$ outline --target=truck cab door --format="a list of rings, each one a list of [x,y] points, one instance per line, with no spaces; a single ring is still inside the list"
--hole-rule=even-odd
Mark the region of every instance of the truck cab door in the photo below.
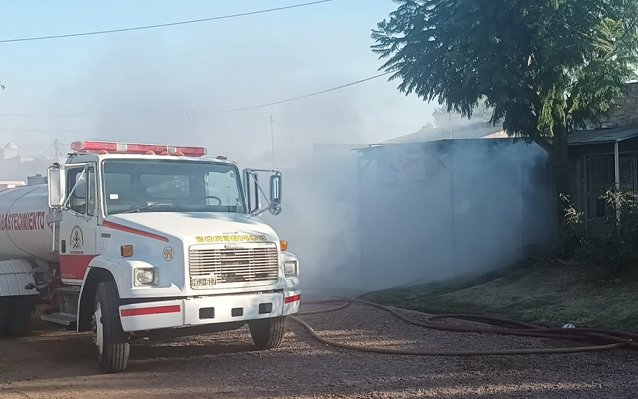
[[[78,164],[65,167],[66,181],[66,199],[62,210],[63,216],[60,222],[59,248],[60,254],[60,273],[64,284],[81,285],[86,271],[90,262],[97,254],[97,203],[96,164]]]

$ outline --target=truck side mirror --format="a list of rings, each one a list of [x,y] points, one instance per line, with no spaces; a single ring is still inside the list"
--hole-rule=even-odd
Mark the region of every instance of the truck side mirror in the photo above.
[[[270,202],[281,204],[281,182],[282,178],[280,174],[275,174],[270,177]]]
[[[281,192],[282,176],[279,171],[268,169],[244,169],[244,186],[246,197],[247,209],[250,214],[255,216],[267,211],[274,215],[281,214]],[[260,186],[258,178],[259,173],[267,173],[273,173],[270,177],[270,186],[269,197],[264,189]],[[263,197],[268,203],[267,207],[262,208],[260,199]]]
[[[280,172],[270,176],[270,205],[267,207],[271,214],[275,215],[279,215],[281,212],[281,176]]]
[[[63,168],[57,163],[48,168],[48,204],[50,208],[60,210],[63,206],[65,202],[65,177]]]
[[[250,169],[244,169],[244,186],[247,205],[247,209],[250,214],[255,214],[259,212],[260,206],[259,195],[260,191],[257,173]]]
[[[270,203],[269,210],[271,214],[276,215],[281,214],[281,191],[282,177],[280,173],[276,173],[270,177]]]

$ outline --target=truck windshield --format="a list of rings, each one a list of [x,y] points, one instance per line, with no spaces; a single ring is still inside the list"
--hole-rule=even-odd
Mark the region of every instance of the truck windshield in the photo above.
[[[235,166],[221,163],[174,160],[111,159],[103,161],[103,195],[106,214],[141,212],[222,212],[245,213],[244,201],[238,171]]]

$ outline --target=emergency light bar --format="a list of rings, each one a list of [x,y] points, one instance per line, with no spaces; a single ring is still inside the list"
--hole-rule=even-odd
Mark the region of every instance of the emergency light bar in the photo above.
[[[190,156],[195,157],[201,157],[207,154],[206,148],[202,147],[194,147],[174,146],[147,144],[140,144],[96,141],[76,141],[71,144],[71,149],[76,152],[107,153],[125,154],[160,155]]]

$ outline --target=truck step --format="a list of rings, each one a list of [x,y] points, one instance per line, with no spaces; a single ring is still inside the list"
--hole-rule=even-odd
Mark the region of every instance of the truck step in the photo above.
[[[68,313],[56,312],[54,313],[46,314],[44,313],[40,315],[41,320],[58,324],[68,327],[75,325],[76,321],[76,315]]]

